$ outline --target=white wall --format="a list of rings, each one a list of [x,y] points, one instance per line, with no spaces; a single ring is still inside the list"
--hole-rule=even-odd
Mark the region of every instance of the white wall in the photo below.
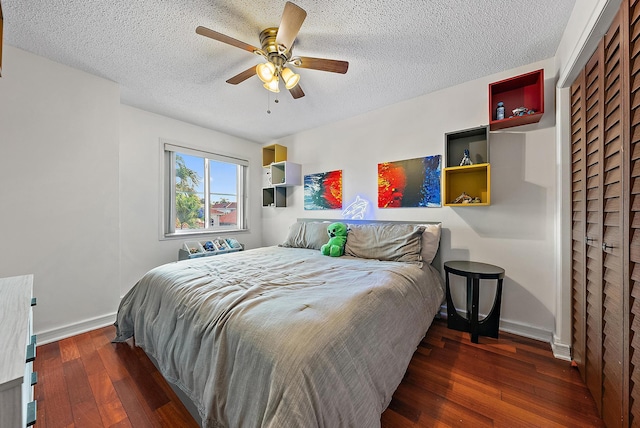
[[[0,93],[0,222],[2,229],[0,240],[0,277],[34,273],[34,293],[39,300],[34,312],[34,331],[40,334],[53,330],[63,331],[72,324],[99,318],[112,312],[119,301],[118,178],[118,140],[119,88],[117,84],[45,59],[5,45]]]
[[[5,46],[0,92],[0,223],[4,226],[0,240],[0,277],[35,273],[34,293],[39,300],[34,312],[34,328],[40,344],[113,323],[121,296],[150,268],[176,260],[178,251],[184,239],[159,240],[160,138],[172,139],[216,152],[241,156],[250,161],[250,231],[234,235],[249,248],[261,245],[261,204],[260,199],[261,149],[258,144],[121,105],[118,84],[65,66],[10,46]]]
[[[385,220],[442,221],[444,229],[441,245],[441,260],[467,259],[496,264],[506,269],[502,310],[502,325],[505,329],[550,340],[554,328],[555,310],[555,212],[556,208],[554,87],[555,83],[554,59],[541,62],[466,83],[319,128],[275,141],[288,147],[288,160],[302,164],[303,174],[343,169],[343,201],[347,204],[359,195],[377,203],[377,164],[381,162],[444,154],[444,133],[488,124],[488,83],[541,68],[545,69],[545,114],[541,123],[490,134],[491,191],[492,205],[487,207],[372,209],[372,218]],[[269,245],[283,242],[288,226],[298,217],[340,218],[340,211],[304,211],[303,206],[303,189],[300,185],[289,195],[287,208],[263,208],[264,244]],[[490,297],[487,293],[481,302],[481,312],[488,313]]]
[[[160,220],[159,196],[161,191],[160,170],[160,138],[172,140],[217,153],[234,155],[249,160],[249,205],[250,231],[232,234],[249,249],[261,246],[262,237],[260,188],[262,167],[261,146],[255,143],[127,106],[122,104],[120,111],[120,238],[121,295],[125,294],[146,271],[160,264],[177,260],[178,250],[186,238],[159,240]]]

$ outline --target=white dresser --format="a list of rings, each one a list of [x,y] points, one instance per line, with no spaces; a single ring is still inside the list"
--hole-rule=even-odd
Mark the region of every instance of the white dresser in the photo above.
[[[37,376],[32,370],[35,357],[36,340],[32,332],[32,306],[36,304],[32,296],[33,280],[33,275],[5,278],[0,278],[0,428],[16,428],[29,426],[35,424],[36,412],[36,403],[33,398],[33,386],[37,380]]]

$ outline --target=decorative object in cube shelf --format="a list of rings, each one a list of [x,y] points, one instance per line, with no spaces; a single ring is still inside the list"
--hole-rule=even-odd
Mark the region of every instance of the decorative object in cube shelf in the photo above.
[[[496,120],[500,120],[504,119],[504,113],[505,111],[503,102],[498,102],[497,108],[496,111]]]
[[[535,112],[533,109],[529,109],[526,107],[519,107],[517,108],[512,110],[512,115],[509,117],[511,118],[515,116],[523,116],[526,114],[535,114]]]
[[[473,163],[470,158],[470,154],[468,149],[464,149],[463,156],[463,157],[460,163],[460,166],[473,165]]]
[[[415,207],[441,207],[441,155],[426,157],[378,164],[378,208]]]
[[[463,203],[461,204],[474,203],[480,203],[482,202],[479,196],[474,197],[470,196],[466,192],[462,192],[459,196],[452,201],[451,200],[451,204],[458,204]]]
[[[337,170],[328,172],[312,174],[304,176],[304,210],[311,210],[342,209],[342,170]]]

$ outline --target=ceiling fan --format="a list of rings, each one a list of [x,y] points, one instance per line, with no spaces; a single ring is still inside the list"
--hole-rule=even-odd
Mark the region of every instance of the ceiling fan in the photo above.
[[[348,62],[344,61],[310,57],[294,56],[292,51],[295,39],[307,14],[303,9],[291,2],[286,2],[279,27],[272,27],[264,29],[260,34],[261,49],[202,26],[197,26],[196,33],[250,52],[261,56],[267,61],[250,68],[230,78],[225,82],[236,85],[257,74],[267,90],[274,92],[279,92],[279,84],[281,80],[292,95],[295,100],[305,95],[299,84],[300,75],[295,73],[289,66],[345,74],[348,69]]]

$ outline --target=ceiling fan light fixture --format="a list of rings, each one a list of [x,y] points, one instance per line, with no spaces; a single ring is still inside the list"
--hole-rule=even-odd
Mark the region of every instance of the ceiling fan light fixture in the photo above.
[[[336,73],[345,74],[348,68],[349,62],[322,58],[293,56],[293,50],[298,33],[307,14],[305,10],[287,0],[279,27],[268,27],[261,31],[259,36],[261,48],[254,46],[200,25],[196,29],[195,33],[263,57],[264,63],[252,66],[227,80],[226,83],[236,85],[243,82],[257,74],[265,89],[275,93],[279,93],[279,83],[281,79],[285,87],[291,94],[294,100],[306,96],[299,84],[300,76],[286,66],[304,68]]]
[[[279,93],[280,92],[279,87],[279,80],[277,76],[274,76],[274,77],[271,81],[267,82],[265,82],[263,86],[268,90],[275,93]]]
[[[262,82],[266,84],[270,83],[274,79],[276,70],[274,65],[270,62],[267,62],[256,65],[256,73]]]
[[[280,74],[282,78],[285,85],[286,89],[291,89],[295,87],[298,83],[300,79],[300,75],[293,72],[291,69],[287,68],[283,68]]]

